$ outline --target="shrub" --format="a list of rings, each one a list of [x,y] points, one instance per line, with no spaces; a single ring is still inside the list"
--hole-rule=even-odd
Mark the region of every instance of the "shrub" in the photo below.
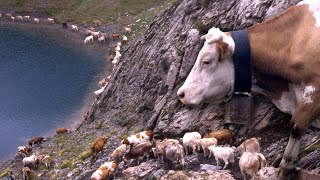
[[[101,129],[102,125],[104,120],[100,120],[95,127],[95,129]]]
[[[117,131],[115,130],[113,130],[109,132],[110,135],[114,135]]]
[[[9,169],[5,169],[0,175],[0,179],[1,178],[8,176],[10,171]]]
[[[91,149],[87,150],[82,153],[77,157],[78,159],[83,161],[84,160],[91,156],[92,154],[91,150],[89,150]]]
[[[62,162],[60,166],[61,169],[70,168],[72,166],[72,162],[70,160],[66,160]]]
[[[203,24],[201,20],[196,20],[193,25],[194,25],[195,28],[199,31],[200,35],[203,35],[207,33],[209,29]]]
[[[121,136],[120,134],[118,138],[121,140],[125,139],[127,136],[126,134],[121,134]]]

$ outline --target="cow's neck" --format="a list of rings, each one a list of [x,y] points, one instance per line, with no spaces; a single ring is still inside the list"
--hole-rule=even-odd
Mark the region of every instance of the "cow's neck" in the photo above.
[[[288,49],[288,44],[290,44],[291,36],[294,36],[293,32],[297,29],[302,16],[302,11],[290,9],[292,12],[284,13],[277,17],[251,27],[248,29],[250,41],[251,55],[252,72],[254,85],[260,88],[260,90],[270,98],[274,100],[278,100],[283,92],[289,91],[289,83],[293,83],[300,80],[294,78],[297,77],[286,69],[290,55],[290,49]]]

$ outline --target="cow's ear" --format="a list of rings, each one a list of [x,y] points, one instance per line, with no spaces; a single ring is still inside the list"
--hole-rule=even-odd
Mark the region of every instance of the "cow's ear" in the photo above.
[[[221,61],[226,58],[230,57],[232,53],[231,50],[230,45],[223,41],[218,41],[217,43],[217,47],[219,54],[219,61]]]

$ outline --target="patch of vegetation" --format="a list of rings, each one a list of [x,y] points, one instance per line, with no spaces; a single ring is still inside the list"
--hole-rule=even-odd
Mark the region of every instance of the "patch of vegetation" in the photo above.
[[[320,139],[318,139],[318,140],[305,149],[301,152],[299,154],[299,158],[302,158],[306,156],[312,152],[318,149],[319,147],[320,149]]]
[[[132,35],[137,35],[144,31],[155,15],[173,4],[177,0],[119,0],[115,1],[111,0],[107,0],[103,1],[99,0],[92,0],[88,1],[84,0],[51,0],[47,1],[41,0],[34,1],[22,0],[12,0],[8,1],[0,1],[0,7],[7,8],[13,8],[18,12],[30,12],[39,11],[39,7],[45,7],[43,12],[55,17],[56,22],[72,21],[76,23],[94,26],[93,21],[98,20],[102,22],[102,24],[112,24],[117,23],[126,26],[130,25],[132,29]],[[140,21],[136,20],[140,19]]]
[[[9,174],[10,170],[8,168],[6,169],[0,174],[0,178],[7,177]]]
[[[38,170],[42,171],[46,169],[46,166],[43,164],[41,164],[38,168]]]
[[[115,130],[111,130],[109,133],[110,137],[111,136],[117,133],[117,131]]]
[[[81,152],[81,148],[79,147],[71,146],[73,147],[69,147],[62,150],[58,153],[59,155],[60,156],[64,154],[64,153],[73,152],[77,152],[75,153]]]
[[[66,136],[57,136],[56,138],[58,143],[63,146],[64,146],[65,142],[66,142],[65,137]]]
[[[193,25],[194,25],[195,28],[199,31],[200,35],[203,35],[207,33],[209,29],[207,28],[209,27],[207,27],[203,24],[201,20],[196,20]]]
[[[121,134],[121,136],[120,134],[118,138],[121,140],[125,139],[127,136],[126,134]]]
[[[102,125],[104,121],[105,120],[100,120],[95,127],[95,129],[101,129]]]
[[[60,166],[60,169],[71,168],[72,164],[73,163],[69,160],[66,160],[62,162]]]
[[[80,154],[77,158],[78,159],[83,161],[91,156],[92,154],[91,150],[89,150],[91,149],[87,150]]]

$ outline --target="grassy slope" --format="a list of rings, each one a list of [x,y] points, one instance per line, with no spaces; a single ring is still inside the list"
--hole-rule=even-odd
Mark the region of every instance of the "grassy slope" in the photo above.
[[[9,1],[0,1],[0,7],[5,8],[15,7],[16,12],[22,12],[20,13],[39,11],[44,12],[57,18],[58,20],[63,21],[69,20],[86,25],[92,25],[93,20],[100,20],[104,24],[119,24],[125,26],[131,26],[137,33],[142,32],[152,19],[155,14],[170,6],[175,0],[13,0]],[[138,19],[142,19],[140,21],[136,22]]]

